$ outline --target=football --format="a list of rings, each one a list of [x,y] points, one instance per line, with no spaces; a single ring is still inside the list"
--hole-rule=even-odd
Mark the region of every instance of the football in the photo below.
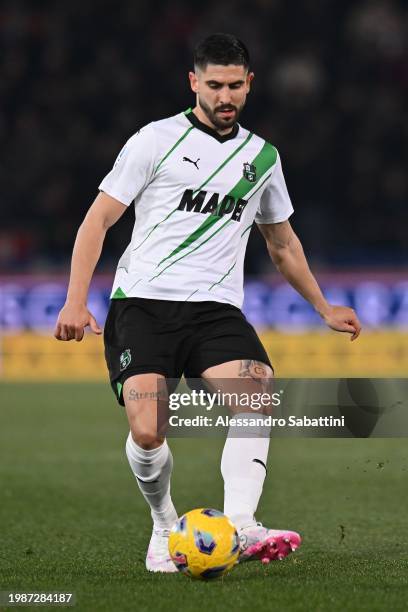
[[[217,578],[228,572],[238,562],[239,548],[239,538],[235,527],[228,517],[218,510],[207,508],[199,508],[188,512],[178,519],[171,531],[169,539],[169,553],[178,570],[185,575],[193,578],[205,580]]]

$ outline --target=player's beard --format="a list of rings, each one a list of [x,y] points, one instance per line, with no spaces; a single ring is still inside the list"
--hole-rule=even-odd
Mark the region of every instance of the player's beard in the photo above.
[[[240,115],[244,106],[244,102],[240,107],[230,104],[220,105],[213,110],[209,106],[202,98],[198,97],[199,105],[207,117],[211,122],[217,130],[223,130],[227,129],[231,127],[237,122]],[[218,112],[222,110],[232,110],[234,111],[230,118],[225,118]]]

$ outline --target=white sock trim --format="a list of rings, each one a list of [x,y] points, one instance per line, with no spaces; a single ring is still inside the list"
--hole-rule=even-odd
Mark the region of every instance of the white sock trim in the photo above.
[[[228,437],[236,437],[246,438],[258,437],[270,437],[271,426],[264,423],[268,415],[254,411],[255,412],[243,412],[232,415],[232,418],[243,419],[252,419],[257,418],[258,425],[238,426],[231,425],[229,428]]]
[[[137,444],[134,440],[130,431],[126,443],[126,450],[133,456],[137,459],[146,459],[152,461],[159,457],[163,454],[164,457],[168,457],[167,456],[169,449],[166,439],[159,447],[152,449],[144,449]]]

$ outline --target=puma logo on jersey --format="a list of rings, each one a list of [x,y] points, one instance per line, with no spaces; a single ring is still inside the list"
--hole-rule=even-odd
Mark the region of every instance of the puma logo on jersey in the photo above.
[[[183,161],[189,162],[190,163],[194,165],[195,165],[196,168],[199,169],[198,163],[200,160],[200,158],[199,158],[195,161],[192,160],[187,157],[183,157]]]
[[[193,189],[186,189],[179,203],[178,210],[184,210],[188,212],[198,212],[204,214],[210,213],[222,217],[227,214],[231,213],[231,220],[240,221],[242,213],[248,202],[242,198],[237,199],[230,195],[221,196],[217,193],[208,194],[207,191],[201,190],[195,195]]]

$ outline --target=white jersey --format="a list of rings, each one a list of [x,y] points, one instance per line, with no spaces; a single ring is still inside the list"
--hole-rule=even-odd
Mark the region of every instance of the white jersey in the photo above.
[[[190,109],[184,113],[149,124],[131,137],[120,153],[111,172],[103,179],[99,189],[126,205],[135,204],[135,223],[130,243],[118,263],[111,298],[137,297],[181,301],[214,301],[228,303],[241,308],[243,299],[243,264],[248,237],[254,221],[260,224],[281,222],[287,219],[293,211],[283,175],[278,152],[271,144],[236,124],[230,134],[222,136],[199,121]]]

